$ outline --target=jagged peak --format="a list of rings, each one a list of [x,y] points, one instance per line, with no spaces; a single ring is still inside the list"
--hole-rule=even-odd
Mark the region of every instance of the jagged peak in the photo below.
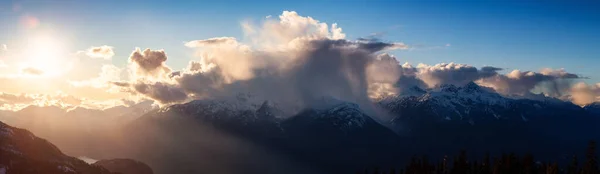
[[[597,102],[592,102],[592,103],[585,105],[588,106],[600,106],[600,101],[595,101]]]
[[[282,117],[286,116],[286,113],[282,110],[279,108],[277,104],[269,100],[265,100],[261,106],[256,110],[257,114],[266,116],[278,118],[276,117]]]
[[[260,109],[261,108],[271,108],[275,107],[275,104],[269,100],[265,100],[261,105]]]
[[[443,84],[439,85],[439,87],[440,91],[445,92],[458,92],[459,88],[452,84]]]
[[[461,88],[461,90],[468,93],[479,92],[483,92],[482,87],[477,84],[476,83],[471,81],[472,82],[470,82]]]
[[[587,108],[600,108],[600,102],[596,101],[598,102],[593,102],[585,105],[582,107]]]
[[[94,109],[78,106],[71,108],[66,110],[67,113],[80,112],[96,111],[101,111],[99,110]]]
[[[331,108],[340,104],[346,103],[343,101],[333,96],[322,96],[315,99],[311,102],[309,107],[312,108],[320,110],[323,110]]]
[[[426,93],[427,91],[417,86],[413,86],[409,88],[408,87],[408,91],[413,92],[422,93]]]
[[[548,96],[545,94],[543,92],[538,94],[530,92],[528,92],[521,95],[511,95],[505,96],[512,99],[521,100],[530,100],[537,101],[554,103],[556,104],[560,103],[564,103],[566,102],[562,100],[554,97]]]

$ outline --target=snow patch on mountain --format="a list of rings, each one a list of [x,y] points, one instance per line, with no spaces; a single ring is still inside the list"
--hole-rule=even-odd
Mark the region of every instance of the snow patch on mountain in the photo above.
[[[589,112],[597,115],[600,115],[600,102],[596,102],[583,106],[584,109]]]
[[[365,123],[368,116],[364,114],[357,104],[345,102],[336,105],[327,110],[323,110],[319,113],[319,117],[324,118],[332,119],[334,125],[340,127],[344,129],[349,129],[357,127],[362,127]]]
[[[5,126],[4,126],[0,124],[0,135],[3,136],[8,137],[13,135],[14,133],[9,127]]]
[[[69,167],[65,166],[58,166],[57,168],[62,171],[68,173],[76,173],[76,171]]]
[[[12,144],[8,144],[4,146],[2,146],[1,145],[0,150],[7,152],[13,153],[13,154],[22,156],[23,154],[23,153],[17,150],[16,149]]]

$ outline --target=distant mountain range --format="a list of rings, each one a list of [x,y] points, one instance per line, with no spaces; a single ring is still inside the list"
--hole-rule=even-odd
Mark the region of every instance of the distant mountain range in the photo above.
[[[600,139],[600,127],[596,126],[600,123],[600,109],[588,106],[582,107],[552,98],[540,97],[535,100],[531,99],[523,99],[507,98],[474,83],[470,83],[461,87],[450,85],[444,85],[437,89],[425,91],[414,87],[411,95],[399,95],[382,98],[377,101],[378,105],[392,113],[393,117],[391,121],[392,127],[402,137],[421,149],[414,150],[418,154],[424,154],[439,155],[443,153],[454,152],[460,149],[468,149],[471,154],[483,154],[488,151],[526,153],[530,152],[543,159],[566,160],[579,149],[584,149],[584,145],[587,141]]]
[[[373,104],[377,110],[387,113],[387,117],[373,117],[373,112],[366,112],[359,105],[325,96],[319,101],[319,107],[302,109],[298,112],[292,112],[271,101],[257,101],[247,95],[231,100],[198,100],[183,104],[177,104],[145,112],[144,116],[134,116],[133,121],[119,121],[122,125],[109,131],[119,136],[130,149],[122,151],[140,151],[126,155],[146,161],[159,173],[227,170],[227,167],[218,167],[226,162],[238,169],[236,173],[280,173],[280,170],[264,171],[259,169],[274,167],[271,163],[283,163],[278,166],[307,167],[309,171],[323,171],[327,173],[353,173],[360,168],[387,167],[406,164],[412,155],[442,156],[449,153],[456,153],[462,149],[468,149],[471,156],[479,156],[487,152],[498,153],[502,152],[533,153],[538,159],[569,160],[571,155],[582,151],[589,140],[600,140],[600,104],[595,103],[582,107],[556,99],[540,96],[535,99],[507,97],[472,82],[464,86],[444,85],[431,89],[411,88],[400,94],[376,99]],[[109,152],[114,145],[107,144],[108,147],[97,147],[76,152],[92,157],[99,155],[90,151]],[[43,113],[53,115],[66,115],[58,110],[49,108]],[[18,111],[22,116],[36,114],[34,108]],[[93,115],[94,111],[81,109],[76,115]],[[97,139],[107,143],[113,137],[103,137]],[[247,149],[261,152],[259,156]],[[87,133],[88,137],[99,137]],[[281,159],[286,159],[285,166]]]
[[[85,174],[117,174],[118,171],[121,174],[151,174],[154,172],[150,169],[146,167],[143,173],[129,172],[122,171],[138,171],[141,166],[147,167],[147,165],[138,162],[134,164],[120,161],[109,160],[103,161],[97,164],[88,164],[83,161],[76,158],[65,155],[55,146],[46,140],[37,137],[27,130],[15,128],[0,121],[0,173],[5,174],[41,174],[72,174],[76,173]],[[121,170],[109,170],[103,166],[107,166],[115,168],[111,166],[120,166]],[[111,164],[105,161],[113,161]],[[127,161],[134,161],[132,160],[124,160]]]

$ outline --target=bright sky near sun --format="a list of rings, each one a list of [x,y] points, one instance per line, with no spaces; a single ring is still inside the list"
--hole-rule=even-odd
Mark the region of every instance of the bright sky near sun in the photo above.
[[[135,48],[159,50],[164,49],[168,56],[167,64],[174,70],[184,69],[190,60],[194,60],[194,50],[183,45],[188,41],[227,36],[238,38],[242,42],[247,41],[241,23],[276,18],[285,10],[295,11],[302,16],[309,16],[327,24],[335,23],[342,28],[348,39],[375,37],[385,41],[406,43],[411,49],[390,51],[399,61],[413,64],[462,63],[477,67],[490,66],[504,68],[503,74],[515,69],[530,71],[538,71],[544,68],[561,69],[587,78],[582,80],[589,84],[600,82],[600,29],[600,1],[477,1],[442,2],[408,1],[295,1],[180,1],[176,2],[164,0],[132,1],[113,0],[97,1],[73,0],[2,0],[0,4],[0,80],[2,84],[0,92],[13,93],[31,93],[48,94],[60,91],[73,95],[97,99],[117,99],[123,95],[115,93],[105,93],[106,89],[80,86],[103,86],[87,80],[97,78],[110,81],[112,76],[99,74],[104,70],[112,72],[118,76],[120,70],[128,65],[128,59]]]

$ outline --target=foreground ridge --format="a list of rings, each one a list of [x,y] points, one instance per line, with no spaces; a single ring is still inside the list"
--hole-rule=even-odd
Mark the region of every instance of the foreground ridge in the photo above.
[[[3,174],[59,174],[71,174],[75,173],[82,174],[118,174],[99,165],[91,165],[79,159],[63,154],[56,146],[44,139],[38,137],[26,130],[13,127],[0,122],[0,173]],[[142,174],[153,174],[151,169]],[[136,173],[120,173],[123,174],[138,174]]]

